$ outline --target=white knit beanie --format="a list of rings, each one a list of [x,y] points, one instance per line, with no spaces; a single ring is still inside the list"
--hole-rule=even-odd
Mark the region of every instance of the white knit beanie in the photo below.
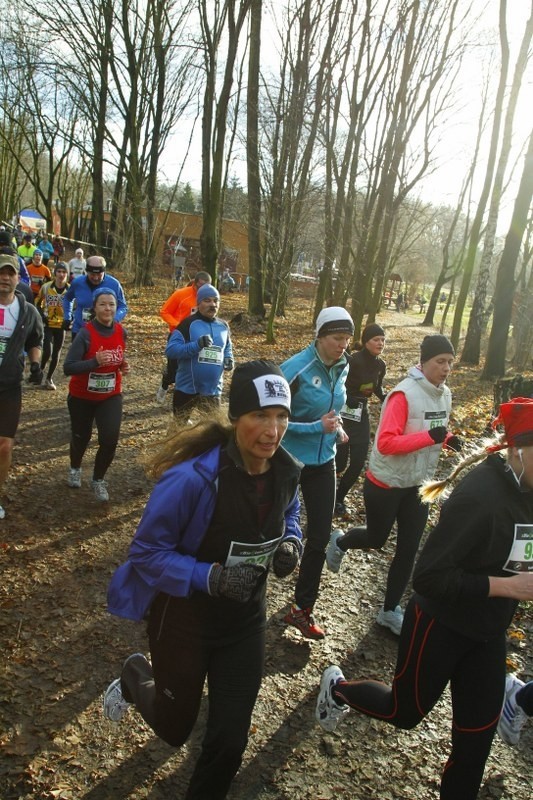
[[[354,333],[354,326],[353,321],[349,313],[343,307],[330,307],[322,309],[316,320],[316,338],[334,333],[345,333],[351,335]]]

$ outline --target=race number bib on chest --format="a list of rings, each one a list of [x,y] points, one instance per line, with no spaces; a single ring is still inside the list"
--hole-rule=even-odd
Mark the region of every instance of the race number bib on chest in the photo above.
[[[206,363],[218,365],[222,365],[223,361],[223,350],[221,346],[212,345],[201,349],[198,355],[198,361],[201,363]]]
[[[232,541],[229,550],[227,558],[225,563],[225,567],[234,566],[241,563],[250,564],[254,564],[266,568],[270,565],[275,551],[280,543],[282,537],[267,542],[253,543],[244,543]]]
[[[88,390],[97,393],[109,393],[115,391],[116,381],[116,373],[94,373],[89,373],[88,386]]]
[[[342,407],[340,414],[343,418],[356,422],[360,422],[362,417],[363,407],[363,403],[357,403],[355,407],[350,407],[346,404]]]
[[[533,572],[533,524],[516,524],[514,531],[514,539],[509,558],[503,568],[508,571],[513,573],[528,572]]]

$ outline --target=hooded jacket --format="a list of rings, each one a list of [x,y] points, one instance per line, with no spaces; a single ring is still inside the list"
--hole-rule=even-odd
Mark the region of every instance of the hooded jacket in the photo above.
[[[32,304],[28,303],[24,297],[19,291],[15,291],[15,296],[19,303],[19,316],[13,333],[8,339],[5,352],[0,367],[0,390],[14,387],[22,382],[24,370],[24,353],[35,347],[42,348],[43,338],[43,323],[37,310]]]

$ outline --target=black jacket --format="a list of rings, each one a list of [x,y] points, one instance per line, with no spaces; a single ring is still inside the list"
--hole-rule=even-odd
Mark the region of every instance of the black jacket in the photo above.
[[[416,565],[413,578],[413,585],[421,607],[448,627],[475,640],[485,640],[502,634],[510,623],[517,605],[517,600],[499,597],[489,597],[489,576],[511,576],[513,572],[504,569],[511,551],[517,525],[533,526],[533,491],[522,492],[502,456],[494,454],[467,474],[443,505],[439,521],[429,536]]]
[[[385,362],[379,357],[370,354],[365,346],[361,350],[347,356],[347,361],[349,365],[349,370],[346,382],[347,403],[349,407],[354,407],[361,403],[366,407],[368,398],[374,393],[382,402],[386,396],[382,386],[382,382],[386,372]]]
[[[19,385],[22,381],[24,369],[24,353],[35,347],[42,348],[43,338],[43,324],[37,309],[26,301],[22,293],[16,290],[15,295],[19,302],[20,308],[17,323],[12,335],[8,340],[0,368],[0,391]]]

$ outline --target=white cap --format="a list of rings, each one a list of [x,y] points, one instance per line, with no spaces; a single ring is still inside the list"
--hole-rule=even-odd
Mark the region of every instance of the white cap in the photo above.
[[[316,321],[316,337],[324,336],[334,333],[346,333],[353,336],[354,330],[354,326],[353,321],[349,313],[344,308],[332,306],[324,309],[319,314]]]

